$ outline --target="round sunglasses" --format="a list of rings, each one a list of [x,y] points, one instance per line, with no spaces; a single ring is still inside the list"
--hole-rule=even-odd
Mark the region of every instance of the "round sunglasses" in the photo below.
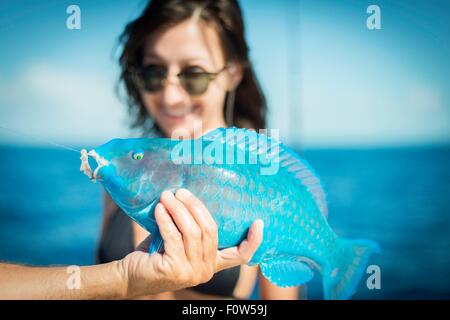
[[[180,84],[188,94],[195,96],[204,94],[207,90],[211,81],[212,81],[222,72],[228,67],[226,66],[214,73],[207,72],[200,68],[191,66],[184,69],[179,73],[177,75]],[[140,68],[131,69],[132,79],[139,87],[149,92],[154,93],[158,92],[164,88],[168,77],[168,68],[164,66],[151,64]]]

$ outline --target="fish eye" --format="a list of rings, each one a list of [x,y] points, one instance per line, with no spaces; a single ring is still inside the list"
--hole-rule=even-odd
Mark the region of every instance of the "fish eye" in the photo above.
[[[135,160],[141,160],[144,156],[144,152],[140,151],[135,151],[137,152],[132,152],[132,158]]]

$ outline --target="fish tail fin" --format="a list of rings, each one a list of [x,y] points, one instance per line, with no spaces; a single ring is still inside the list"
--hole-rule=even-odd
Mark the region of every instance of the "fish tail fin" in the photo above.
[[[369,240],[354,240],[340,239],[336,248],[339,253],[338,257],[324,270],[323,277],[324,297],[325,299],[342,300],[348,299],[354,294],[366,268],[370,256],[374,253],[379,253],[380,249],[377,243]]]

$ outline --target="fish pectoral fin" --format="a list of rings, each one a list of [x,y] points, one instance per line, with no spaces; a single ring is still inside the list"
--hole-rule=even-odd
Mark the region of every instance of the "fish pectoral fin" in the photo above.
[[[149,253],[152,254],[156,252],[160,253],[164,252],[164,242],[159,232],[159,230],[158,230],[152,234],[152,239],[149,250]]]
[[[299,257],[294,257],[288,258],[284,256],[280,258],[275,257],[260,263],[260,268],[263,276],[271,282],[278,286],[283,287],[289,287],[301,285],[309,281],[313,278],[314,273],[308,265],[301,261]]]

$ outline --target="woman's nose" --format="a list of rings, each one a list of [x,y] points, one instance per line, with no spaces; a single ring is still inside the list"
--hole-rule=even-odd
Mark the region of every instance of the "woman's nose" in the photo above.
[[[170,107],[175,107],[180,104],[183,104],[186,98],[186,93],[184,90],[181,86],[177,78],[178,77],[169,77],[167,80],[162,93],[162,98],[165,106]]]

